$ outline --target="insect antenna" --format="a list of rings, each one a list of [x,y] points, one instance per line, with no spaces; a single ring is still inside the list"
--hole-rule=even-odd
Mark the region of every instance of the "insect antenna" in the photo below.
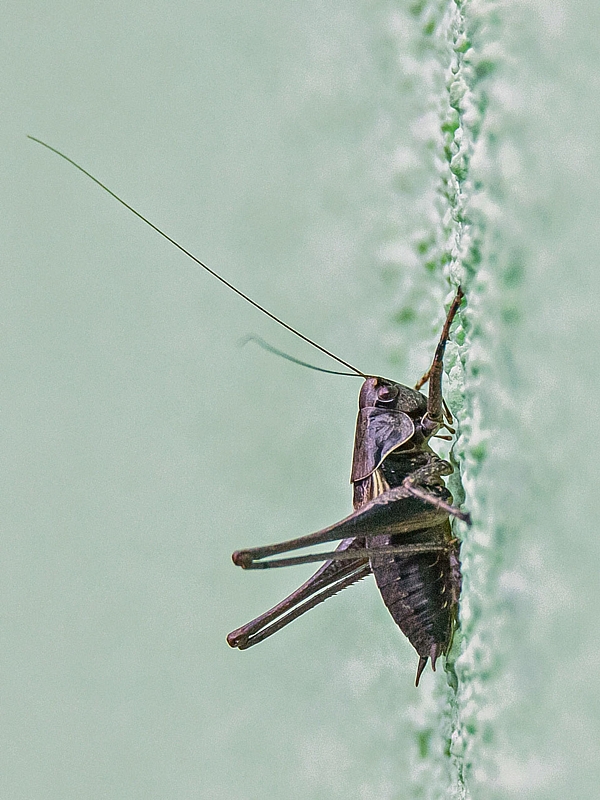
[[[365,374],[349,363],[334,354],[285,322],[252,299],[212,269],[134,208],[84,168],[72,159],[54,147],[35,137],[28,135],[28,138],[49,150],[68,162],[121,204],[137,217],[206,271],[251,305],[280,325],[304,341],[339,363],[346,367],[359,376],[366,378]]]
[[[313,370],[335,375],[354,377],[363,377],[357,373],[336,371],[322,368],[296,358],[287,353],[276,348],[258,336],[251,334],[240,340],[239,345],[241,347],[245,346],[248,342],[253,342],[263,349],[277,356],[299,365]]]

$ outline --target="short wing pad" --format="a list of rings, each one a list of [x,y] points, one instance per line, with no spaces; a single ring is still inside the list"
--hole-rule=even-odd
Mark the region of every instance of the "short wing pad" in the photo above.
[[[375,407],[367,407],[359,411],[357,422],[351,479],[352,483],[365,479],[375,470],[392,451],[411,439],[415,432],[414,423],[405,412]]]

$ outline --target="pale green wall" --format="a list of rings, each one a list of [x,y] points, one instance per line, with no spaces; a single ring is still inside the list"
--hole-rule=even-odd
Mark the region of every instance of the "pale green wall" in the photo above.
[[[94,4],[24,1],[9,6],[3,17],[2,238],[0,449],[3,461],[0,572],[0,795],[9,799],[300,798],[588,798],[595,795],[600,714],[595,683],[598,622],[595,423],[597,404],[598,277],[596,220],[599,201],[598,11],[596,4],[314,2]],[[298,586],[310,569],[245,575],[228,560],[232,549],[310,532],[347,514],[351,505],[348,480],[358,382],[304,371],[236,342],[253,332],[298,356],[331,366],[219,286],[64,163],[24,138],[28,132],[59,146],[266,307],[363,369],[411,382],[426,368],[443,313],[448,273],[463,281],[469,297],[461,348],[451,347],[449,393],[464,433],[455,451],[476,523],[465,544],[464,642],[457,662],[458,694],[449,691],[442,670],[413,687],[416,656],[390,620],[370,580],[354,587],[255,649],[240,654],[226,647],[224,635]],[[441,126],[452,102],[459,106],[464,163],[448,165]]]

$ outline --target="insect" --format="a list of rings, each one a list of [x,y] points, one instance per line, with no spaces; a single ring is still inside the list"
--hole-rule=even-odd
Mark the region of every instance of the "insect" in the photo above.
[[[157,227],[72,159],[39,139],[28,137],[69,162],[149,226],[246,301],[291,332],[348,369],[364,381],[360,392],[351,477],[354,511],[344,519],[313,534],[267,546],[236,551],[232,557],[235,564],[245,569],[266,569],[322,561],[322,566],[299,588],[268,611],[227,635],[229,646],[244,650],[262,641],[323,601],[372,573],[386,606],[419,655],[416,686],[430,658],[434,671],[437,659],[449,650],[456,625],[461,582],[458,541],[453,535],[450,524],[451,515],[470,525],[470,516],[455,506],[442,478],[454,471],[450,463],[436,456],[429,444],[431,437],[449,438],[438,433],[443,427],[453,434],[452,417],[442,397],[443,358],[452,323],[464,297],[459,286],[448,312],[430,368],[414,388],[364,373],[299,332],[236,288]],[[294,550],[330,542],[340,542],[332,552],[279,557]],[[298,360],[267,345],[269,349],[294,361]],[[419,390],[428,382],[429,389],[427,398]]]
[[[459,287],[451,304],[430,369],[413,389],[380,377],[366,376],[360,392],[351,478],[355,512],[341,521],[314,534],[273,545],[234,552],[233,562],[245,569],[262,569],[318,561],[325,562],[308,581],[270,610],[228,635],[229,646],[245,649],[267,638],[313,607],[372,572],[388,611],[419,654],[416,686],[429,658],[435,671],[436,658],[448,652],[456,623],[461,582],[458,541],[452,535],[449,517],[454,516],[470,524],[470,516],[452,505],[452,498],[441,478],[454,470],[430,449],[429,440],[443,427],[450,429],[451,418],[442,398],[443,358],[451,324],[464,296]],[[334,552],[273,559],[289,551],[332,541],[341,541]],[[427,398],[418,390],[428,381],[430,390]]]

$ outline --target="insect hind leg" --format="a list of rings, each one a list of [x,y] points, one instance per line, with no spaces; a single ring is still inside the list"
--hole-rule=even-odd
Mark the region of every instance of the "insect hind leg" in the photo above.
[[[268,611],[241,627],[231,632],[227,637],[228,644],[233,648],[246,649],[270,636],[329,597],[367,576],[372,571],[365,558],[357,558],[355,554],[349,561],[328,561],[310,578],[295,591]],[[365,545],[361,540],[346,539],[338,547],[339,553],[349,554],[358,549]]]

